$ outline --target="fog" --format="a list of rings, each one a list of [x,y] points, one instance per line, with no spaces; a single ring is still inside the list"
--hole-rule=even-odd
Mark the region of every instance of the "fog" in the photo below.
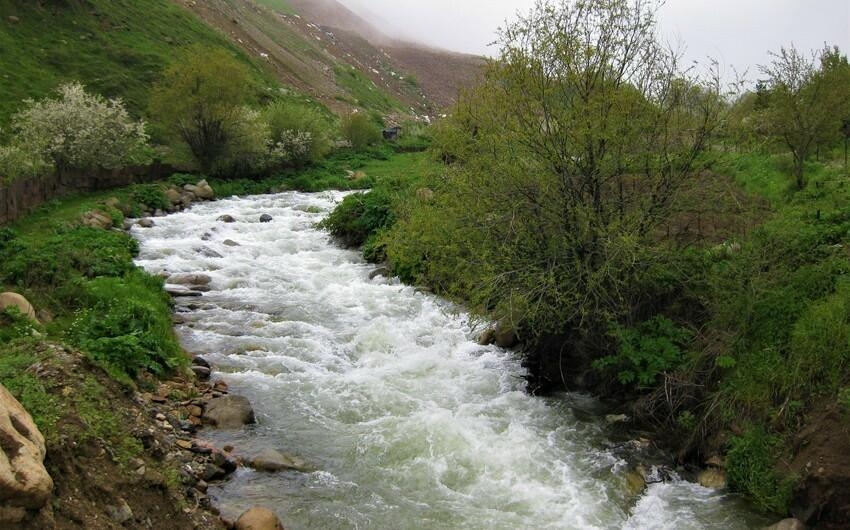
[[[792,44],[804,50],[820,48],[826,43],[839,45],[844,52],[850,51],[850,0],[668,0],[659,13],[662,35],[672,43],[685,43],[685,58],[689,61],[704,61],[707,56],[718,59],[728,74],[733,68],[741,73],[749,68],[751,78],[758,73],[755,65],[768,63],[768,51]],[[498,47],[488,45],[496,39],[496,29],[520,12],[527,12],[536,2],[529,0],[339,0],[344,4],[392,36],[396,36],[452,50],[485,55],[497,55]]]

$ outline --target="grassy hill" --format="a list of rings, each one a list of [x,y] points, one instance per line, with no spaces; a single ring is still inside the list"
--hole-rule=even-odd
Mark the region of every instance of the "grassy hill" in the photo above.
[[[121,96],[133,114],[142,115],[147,106],[150,88],[179,48],[192,45],[225,49],[250,66],[259,81],[268,86],[277,84],[274,75],[215,30],[181,7],[167,0],[72,0],[45,2],[33,2],[21,0],[0,0],[0,71],[0,125],[19,109],[22,99],[43,97],[64,81],[79,80],[94,91],[110,97]]]

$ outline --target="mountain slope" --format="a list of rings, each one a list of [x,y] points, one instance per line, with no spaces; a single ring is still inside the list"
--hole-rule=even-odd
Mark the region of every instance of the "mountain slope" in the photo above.
[[[176,0],[189,7],[206,22],[221,29],[233,41],[254,55],[265,58],[285,83],[296,87],[340,113],[360,107],[390,115],[397,113],[432,115],[449,106],[455,101],[459,90],[474,83],[484,64],[482,58],[427,48],[413,43],[402,43],[388,38],[372,25],[334,0],[208,0],[202,3],[191,0]]]
[[[78,80],[104,96],[121,96],[135,115],[144,115],[151,85],[157,81],[161,72],[181,47],[196,45],[212,48],[224,48],[248,65],[261,85],[271,86],[277,84],[274,76],[257,61],[250,58],[221,34],[169,0],[54,0],[50,1],[0,0],[0,127],[20,108],[22,99],[44,97],[63,81]]]

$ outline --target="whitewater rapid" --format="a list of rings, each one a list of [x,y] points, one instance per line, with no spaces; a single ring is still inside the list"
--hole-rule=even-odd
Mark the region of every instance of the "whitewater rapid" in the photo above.
[[[451,304],[382,276],[370,280],[371,267],[356,252],[339,248],[315,226],[345,194],[338,192],[307,194],[295,192],[224,200],[196,205],[184,212],[157,219],[154,228],[132,228],[141,248],[137,263],[152,273],[202,273],[212,277],[211,290],[199,298],[179,300],[177,308],[183,322],[175,328],[186,350],[205,356],[234,393],[251,399],[259,424],[234,432],[206,430],[201,435],[221,445],[229,444],[246,454],[269,447],[301,457],[316,471],[271,473],[240,469],[230,481],[209,489],[224,514],[232,517],[259,503],[276,510],[289,530],[308,529],[730,529],[757,528],[766,522],[734,498],[680,480],[651,484],[639,498],[628,495],[624,474],[628,465],[611,450],[601,422],[575,414],[565,399],[532,397],[524,392],[524,371],[515,353],[475,342],[477,333],[466,315]],[[235,224],[216,221],[221,214],[233,215]],[[273,222],[259,223],[260,214],[271,214]]]

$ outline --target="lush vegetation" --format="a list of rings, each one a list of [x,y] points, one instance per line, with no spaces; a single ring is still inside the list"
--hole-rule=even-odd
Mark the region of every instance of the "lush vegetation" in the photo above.
[[[366,196],[348,196],[324,226],[347,243],[363,244],[366,258],[386,262],[404,281],[428,286],[515,331],[525,344],[533,377],[542,388],[580,387],[627,401],[638,422],[658,428],[682,457],[707,458],[706,451],[726,451],[730,485],[769,510],[787,512],[796,478],[786,465],[796,432],[814,415],[843,406],[850,389],[850,195],[842,153],[841,121],[850,121],[850,65],[838,49],[827,48],[808,57],[795,50],[780,50],[762,72],[765,78],[751,93],[723,94],[714,74],[685,75],[656,43],[652,10],[642,3],[589,1],[545,4],[503,31],[501,58],[491,64],[482,87],[464,96],[449,118],[436,125],[430,156],[436,168],[405,184],[381,182]],[[733,224],[734,230],[694,231],[695,220],[714,226]],[[728,210],[704,210],[702,205],[727,201],[730,191],[735,198]]]

